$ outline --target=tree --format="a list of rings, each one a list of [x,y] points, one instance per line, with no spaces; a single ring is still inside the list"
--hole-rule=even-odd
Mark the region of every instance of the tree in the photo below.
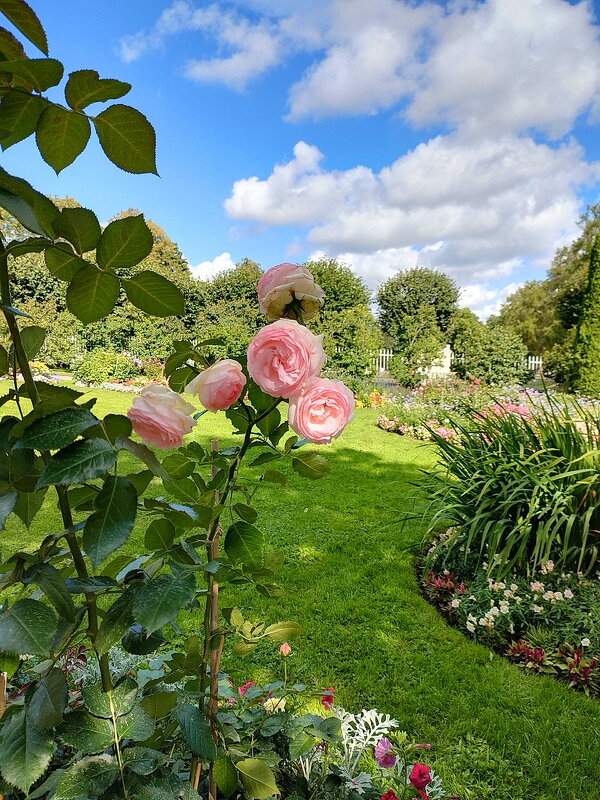
[[[416,267],[406,271],[401,271],[380,286],[377,293],[377,301],[380,311],[379,321],[383,331],[395,340],[401,338],[406,318],[414,317],[424,306],[430,306],[435,311],[435,325],[442,333],[446,332],[457,309],[459,291],[454,281],[448,276],[434,269]]]
[[[586,290],[584,294],[574,346],[575,355],[573,387],[587,396],[600,397],[600,234],[595,239],[591,252],[588,278]]]
[[[530,281],[525,284],[507,298],[500,311],[499,320],[504,327],[521,337],[531,354],[541,356],[548,352],[554,345],[563,339],[565,330],[557,311],[556,301],[548,281]]]
[[[441,355],[445,340],[442,332],[437,325],[437,320],[435,309],[430,305],[422,305],[415,313],[407,316],[395,342],[395,353],[390,364],[390,372],[393,378],[403,385],[410,387],[416,386],[422,379],[424,370],[430,367]]]
[[[455,355],[454,370],[460,377],[468,379],[478,379],[490,385],[505,385],[519,382],[525,377],[526,371],[527,349],[520,337],[499,323],[483,323],[468,309],[463,309],[458,314],[451,332],[451,342]]]
[[[356,275],[351,269],[332,258],[324,258],[317,261],[308,261],[304,265],[313,275],[318,285],[322,287],[325,293],[325,305],[323,313],[370,305],[371,299],[371,293],[361,277]]]

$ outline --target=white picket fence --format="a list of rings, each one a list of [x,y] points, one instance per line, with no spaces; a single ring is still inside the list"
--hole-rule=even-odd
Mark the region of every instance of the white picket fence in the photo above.
[[[441,359],[432,365],[431,372],[435,374],[448,374],[452,371],[451,366],[452,362],[457,359],[447,345]],[[378,355],[374,361],[375,369],[379,375],[389,372],[389,365],[394,353],[391,349],[380,349]],[[543,359],[539,356],[529,355],[527,359],[527,370],[536,375],[541,373],[543,365]]]

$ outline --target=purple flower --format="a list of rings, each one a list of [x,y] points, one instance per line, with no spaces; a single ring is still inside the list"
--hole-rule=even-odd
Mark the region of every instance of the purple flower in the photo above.
[[[393,744],[388,738],[381,738],[375,747],[374,754],[375,758],[380,766],[384,768],[392,768],[396,764],[397,756],[393,754]]]

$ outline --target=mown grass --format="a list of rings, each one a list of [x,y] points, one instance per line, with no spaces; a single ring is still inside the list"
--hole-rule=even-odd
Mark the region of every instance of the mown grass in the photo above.
[[[334,466],[325,478],[312,484],[291,473],[286,486],[271,485],[263,490],[259,523],[267,533],[271,548],[284,550],[287,559],[279,580],[286,589],[285,597],[269,600],[251,592],[224,593],[224,605],[238,604],[249,618],[273,621],[292,619],[302,623],[306,634],[293,642],[294,653],[289,662],[292,678],[336,688],[339,702],[351,710],[374,706],[395,716],[409,735],[434,746],[430,755],[450,792],[468,800],[589,800],[600,799],[600,704],[573,692],[549,678],[527,674],[450,627],[420,595],[414,571],[414,550],[421,542],[427,520],[401,521],[413,505],[422,469],[433,464],[433,449],[407,438],[389,435],[374,426],[376,411],[360,410],[354,423],[327,452]],[[30,533],[12,516],[1,540],[2,551],[29,546],[59,526],[53,500],[48,498]],[[228,657],[226,667],[237,680],[263,680],[279,673],[279,658],[274,647],[265,645],[245,660]],[[206,444],[211,437],[232,442],[230,426],[223,416],[204,415],[196,429],[196,438]],[[97,413],[124,412],[132,401],[130,396],[97,389]],[[127,548],[136,551],[143,526],[139,524]],[[123,471],[133,467],[133,461],[123,458]],[[184,625],[191,629],[195,621],[189,617]]]

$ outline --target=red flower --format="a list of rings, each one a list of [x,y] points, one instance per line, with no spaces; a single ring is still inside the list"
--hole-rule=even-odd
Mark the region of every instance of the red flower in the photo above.
[[[256,685],[256,681],[249,681],[243,685],[238,688],[238,691],[239,695],[243,697],[246,693],[251,687]]]
[[[329,709],[333,706],[334,702],[335,692],[334,688],[328,687],[325,692],[321,698],[321,703],[325,709]]]
[[[397,796],[393,790],[389,790],[385,792],[385,793],[381,798],[381,800],[398,800]]]
[[[415,763],[410,774],[409,779],[412,786],[417,789],[420,797],[427,798],[426,792],[421,793],[432,780],[429,766],[423,764]]]

